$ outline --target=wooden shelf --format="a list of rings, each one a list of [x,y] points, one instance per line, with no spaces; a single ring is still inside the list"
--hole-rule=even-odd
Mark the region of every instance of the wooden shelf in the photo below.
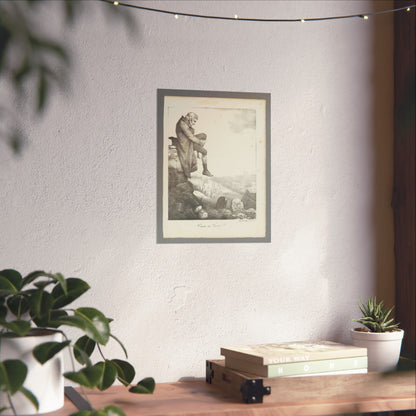
[[[345,378],[337,383],[330,382],[332,376],[273,379],[278,383],[271,387],[277,391],[261,404],[245,404],[232,392],[219,386],[212,385],[203,380],[169,383],[157,383],[155,393],[151,395],[130,394],[124,386],[114,386],[103,392],[93,391],[89,393],[89,399],[96,409],[112,404],[121,407],[127,416],[263,416],[326,415],[343,413],[374,412],[415,409],[415,371],[404,371],[385,376],[379,374],[357,375]],[[64,408],[49,415],[53,416],[66,416],[78,410],[70,401],[66,400]]]

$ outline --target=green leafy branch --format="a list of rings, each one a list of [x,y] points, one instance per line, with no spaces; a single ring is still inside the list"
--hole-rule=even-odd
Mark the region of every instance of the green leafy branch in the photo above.
[[[121,341],[111,333],[110,326],[111,320],[98,310],[91,307],[82,307],[74,309],[65,308],[91,288],[84,280],[72,277],[66,278],[60,273],[53,274],[42,271],[35,271],[24,277],[16,270],[7,269],[0,272],[0,344],[3,337],[24,337],[36,328],[57,330],[64,335],[65,340],[61,342],[46,342],[38,345],[32,352],[38,362],[44,364],[65,348],[69,348],[71,355],[81,366],[79,370],[67,372],[63,374],[65,378],[90,389],[96,388],[102,391],[108,389],[117,380],[128,388],[136,375],[134,367],[127,360],[127,352]],[[19,360],[6,360],[0,363],[0,391],[6,392],[13,409],[11,397],[20,390],[38,410],[37,398],[23,385],[27,374],[26,364]],[[122,347],[126,360],[118,359],[107,359],[103,353],[102,346],[106,345],[111,337]],[[154,392],[155,384],[153,378],[145,378],[129,388],[132,393],[148,394]],[[72,344],[61,328],[66,327],[74,327],[82,331],[83,335]],[[103,410],[77,413],[80,416],[110,414],[115,411],[116,407],[111,406]],[[103,360],[93,364],[90,358],[96,348]],[[124,415],[120,408],[115,414]]]
[[[42,5],[49,8],[59,7],[66,26],[73,25],[85,9],[85,2],[70,0],[51,1],[45,0],[23,0],[19,1],[0,1],[0,78],[3,86],[5,81],[10,85],[13,97],[17,99],[27,98],[25,91],[36,91],[36,98],[33,104],[35,114],[40,117],[45,111],[53,91],[68,85],[71,69],[71,57],[64,43],[45,32],[45,25],[40,29],[38,23],[44,19]],[[11,148],[16,154],[20,152],[26,139],[25,135],[20,126],[20,120],[22,113],[27,115],[27,111],[19,111],[7,105],[0,105],[0,139],[6,140]],[[102,8],[110,17],[116,19],[122,18],[131,31],[135,30],[135,23],[129,12],[124,8],[113,7],[109,5]]]

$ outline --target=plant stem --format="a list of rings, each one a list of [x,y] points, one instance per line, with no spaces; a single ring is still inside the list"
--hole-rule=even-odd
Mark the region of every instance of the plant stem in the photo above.
[[[21,315],[21,308],[22,300],[21,296],[19,300],[18,313],[17,318],[20,319]]]
[[[17,416],[17,413],[15,408],[11,399],[11,397],[9,393],[7,393],[7,395],[9,403],[14,415]]]
[[[97,347],[100,354],[104,361],[106,361],[106,359],[101,349],[99,344],[97,342]]]
[[[71,345],[69,344],[68,346],[69,350],[69,354],[71,362],[72,369],[75,373],[76,370],[75,367],[75,362],[73,356],[71,352]],[[82,393],[89,405],[91,409],[94,409],[87,395],[83,386],[81,384],[80,387]],[[62,334],[66,341],[68,341],[69,340],[65,333],[62,331],[58,331]]]

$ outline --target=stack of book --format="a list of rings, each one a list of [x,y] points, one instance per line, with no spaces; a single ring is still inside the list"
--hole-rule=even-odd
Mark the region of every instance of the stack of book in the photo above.
[[[321,341],[317,342],[298,342],[270,344],[247,345],[221,348],[221,353],[225,358],[225,367],[235,370],[249,373],[263,377],[277,377],[344,374],[367,373],[367,349],[328,341]]]

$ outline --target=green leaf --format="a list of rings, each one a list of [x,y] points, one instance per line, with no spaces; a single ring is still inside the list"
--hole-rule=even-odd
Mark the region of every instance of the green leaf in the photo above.
[[[16,294],[19,292],[15,285],[5,277],[1,275],[0,276],[0,296],[7,296],[12,294]]]
[[[48,96],[49,88],[49,86],[46,74],[44,67],[39,68],[38,90],[38,96],[37,111],[39,112],[43,111],[46,105],[46,100]]]
[[[105,360],[107,361],[97,363],[93,366],[99,369],[101,373],[100,379],[97,385],[97,388],[101,391],[108,389],[114,382],[116,378],[117,374],[117,370],[115,366],[110,362],[112,361]]]
[[[122,409],[116,406],[107,406],[103,408],[98,410],[83,410],[72,414],[69,416],[126,416]]]
[[[37,290],[39,291],[35,291],[29,299],[29,305],[32,312],[35,316],[43,317],[49,314],[52,307],[53,299],[48,292],[41,290]]]
[[[66,23],[71,24],[74,22],[77,8],[75,8],[75,6],[73,2],[69,0],[65,0],[64,4],[65,10]]]
[[[27,275],[23,280],[23,286],[31,283],[40,277],[46,277],[50,279],[48,282],[44,280],[40,282],[35,282],[35,286],[39,288],[43,288],[52,283],[57,282],[60,284],[65,294],[67,291],[67,281],[61,273],[50,273],[43,271],[35,271]]]
[[[47,326],[50,319],[50,314],[53,302],[52,296],[48,292],[41,290],[37,290],[39,291],[35,291],[29,299],[30,313],[33,320],[38,326]]]
[[[375,332],[386,332],[398,327],[398,324],[394,324],[394,319],[388,319],[394,307],[393,307],[386,311],[383,309],[384,305],[384,301],[377,302],[376,296],[371,296],[365,304],[361,298],[359,306],[363,316],[357,320],[352,321],[358,322],[367,327],[370,331]]]
[[[43,281],[35,283],[35,286],[39,288],[43,288],[51,284],[56,284],[60,285],[65,295],[67,292],[67,282],[63,275],[59,273],[52,274],[50,273],[43,273],[44,276],[49,278],[51,280],[47,281]]]
[[[31,391],[26,388],[22,386],[20,389],[20,392],[25,395],[24,396],[30,400],[38,412],[39,408],[39,404],[38,401],[36,397]]]
[[[30,330],[31,326],[29,321],[21,320],[16,320],[12,321],[0,321],[0,325],[19,336],[23,336],[27,334]]]
[[[87,410],[83,410],[75,413],[73,413],[69,416],[91,416],[96,412],[94,411]]]
[[[53,308],[56,309],[61,308],[71,303],[78,298],[90,288],[90,287],[86,282],[81,279],[77,278],[66,278],[67,290],[66,294],[61,285],[56,286],[51,293],[54,299]]]
[[[43,281],[35,282],[34,285],[37,289],[44,290],[46,287],[51,285],[54,284],[54,281],[50,280],[46,281],[47,280]]]
[[[61,286],[64,292],[64,294],[67,294],[67,281],[61,273],[56,273],[54,274],[53,275],[53,279],[56,279],[59,283]]]
[[[137,383],[137,385],[130,388],[129,392],[133,393],[144,394],[151,394],[154,392],[155,386],[155,382],[153,378],[149,377],[144,379]]]
[[[75,345],[73,348],[74,354],[75,356],[75,351],[78,351],[76,352],[78,359],[77,357],[77,361],[81,363],[82,361],[82,364],[88,366],[92,366],[92,363],[89,356],[84,351],[80,350],[79,351]]]
[[[7,143],[15,155],[17,155],[21,154],[25,143],[27,139],[26,135],[21,131],[20,130],[19,126],[17,125],[12,130],[11,128],[7,138]],[[0,48],[1,50],[1,45]]]
[[[45,38],[42,39],[38,37],[31,35],[30,38],[29,38],[32,44],[40,49],[44,49],[48,50],[57,56],[61,59],[67,64],[69,64],[69,56],[65,49],[59,44],[56,42],[52,40]]]
[[[85,308],[79,308],[74,311],[75,316],[81,317],[88,323],[87,327],[85,331],[88,336],[92,339],[100,344],[104,345],[108,342],[110,333],[110,329],[107,318],[101,312],[94,308]]]
[[[21,89],[20,88],[24,79],[27,75],[29,75],[33,68],[33,67],[30,61],[26,55],[25,57],[22,61],[20,66],[16,69],[13,72],[13,81],[17,89]]]
[[[0,391],[4,391],[9,393],[11,395],[15,394],[22,386],[26,378],[27,374],[27,367],[22,361],[13,359],[14,360],[6,360],[0,363]]]
[[[1,271],[0,272],[0,276],[1,276],[7,279],[16,289],[16,290],[20,290],[22,286],[22,279],[23,281],[21,274],[17,271],[13,269],[5,269]]]
[[[53,327],[58,327],[62,325],[65,325],[75,327],[80,329],[86,332],[87,326],[88,326],[88,322],[84,319],[82,317],[76,316],[72,316],[66,315],[68,316],[63,316],[49,323],[53,325]]]
[[[92,308],[80,308],[75,311],[75,315],[62,317],[51,323],[56,326],[65,325],[76,327],[84,331],[87,336],[99,344],[105,345],[109,338],[109,326],[106,319],[102,313]]]
[[[64,348],[71,343],[69,340],[62,342],[47,342],[40,344],[34,348],[32,352],[37,361],[43,364],[52,358]]]
[[[96,344],[92,339],[85,335],[78,339],[74,345],[73,350],[75,359],[81,364],[85,364],[90,365],[90,361],[89,358],[92,354],[95,348]]]
[[[52,328],[58,328],[60,325],[60,323],[56,322],[61,318],[69,315],[68,314],[66,311],[62,310],[51,310],[50,317],[50,321],[48,322],[48,326]]]
[[[23,280],[22,287],[23,287],[31,283],[40,277],[47,277],[47,273],[43,271],[34,271],[25,276]]]
[[[0,304],[0,322],[6,319],[6,317],[8,313],[8,309],[4,304]]]
[[[17,317],[19,317],[29,311],[29,304],[27,300],[24,296],[20,295],[15,295],[10,297],[7,300],[7,305],[10,311]]]
[[[110,360],[115,366],[117,370],[117,378],[123,385],[128,386],[133,380],[135,376],[135,370],[133,366],[129,363],[125,361],[117,359]]]
[[[82,386],[88,387],[88,388],[92,389],[97,386],[100,381],[101,377],[101,369],[94,366],[92,367],[87,367],[80,370],[76,372],[68,372],[64,373],[64,377]]]
[[[394,306],[390,308],[385,314],[385,319],[383,320],[387,320],[387,319],[390,315],[392,312],[394,308]]]
[[[97,412],[97,416],[126,416],[122,409],[116,406],[107,406],[101,409]]]

